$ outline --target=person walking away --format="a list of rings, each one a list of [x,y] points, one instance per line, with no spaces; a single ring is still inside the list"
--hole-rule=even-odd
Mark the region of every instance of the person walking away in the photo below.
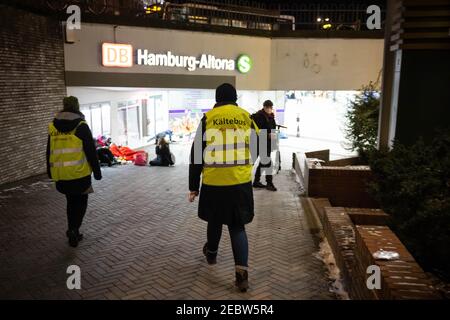
[[[272,139],[273,134],[275,133],[276,125],[275,119],[273,111],[273,104],[271,100],[266,100],[263,104],[263,108],[254,114],[253,113],[252,118],[260,130],[267,130],[267,140],[266,155],[270,162],[263,164],[261,157],[255,173],[255,179],[254,177],[253,187],[258,188],[265,188],[271,191],[277,191],[277,189],[273,183],[273,175],[267,171],[271,170],[272,166],[272,162],[270,158],[272,145],[273,144]],[[263,171],[266,171],[265,177],[266,181],[266,186],[260,182],[261,176],[261,168],[264,168]]]
[[[165,138],[160,138],[159,143],[155,148],[155,152],[157,156],[155,159],[150,161],[150,166],[169,166],[174,164],[172,160],[172,157],[169,145],[166,141]]]
[[[258,129],[251,118],[249,113],[237,105],[237,96],[235,88],[231,84],[225,83],[216,88],[216,103],[213,109],[205,113],[198,128],[191,150],[189,172],[189,201],[192,202],[199,195],[198,215],[200,219],[207,221],[207,241],[203,247],[203,253],[206,257],[208,264],[215,264],[223,225],[227,225],[231,240],[231,244],[235,263],[235,284],[242,293],[248,290],[248,241],[245,226],[253,220],[254,214],[254,205],[252,185],[252,162],[257,156],[250,147],[252,143],[256,146],[256,133]],[[202,183],[200,192],[200,179],[202,175]]]
[[[88,204],[88,194],[93,192],[91,181],[91,175],[93,171],[95,180],[101,180],[102,176],[91,131],[88,125],[84,119],[84,115],[80,112],[78,98],[71,96],[63,98],[63,110],[57,114],[48,127],[47,160],[47,172],[50,178],[55,181],[56,189],[66,196],[67,204],[67,209],[68,229],[66,233],[69,240],[69,245],[76,248],[78,244],[84,236],[79,232]]]

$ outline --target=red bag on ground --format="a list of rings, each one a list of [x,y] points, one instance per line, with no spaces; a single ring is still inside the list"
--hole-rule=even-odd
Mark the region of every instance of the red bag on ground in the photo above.
[[[122,155],[125,159],[125,160],[130,161],[134,160],[134,156],[136,153],[135,151],[128,147],[123,147],[125,146],[121,147],[120,146],[119,150]]]
[[[134,155],[134,164],[140,166],[146,166],[147,164],[148,158],[148,154],[145,152],[139,152]]]
[[[121,157],[122,155],[118,147],[116,146],[118,145],[113,144],[110,146],[110,150],[115,157]]]

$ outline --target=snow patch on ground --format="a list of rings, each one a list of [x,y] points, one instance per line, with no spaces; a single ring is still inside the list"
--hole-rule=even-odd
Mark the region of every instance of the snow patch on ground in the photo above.
[[[320,248],[319,252],[315,253],[314,257],[324,262],[327,267],[328,271],[328,277],[330,281],[330,292],[333,292],[339,299],[346,300],[350,300],[348,293],[344,288],[344,287],[340,273],[340,269],[337,267],[335,259],[329,244],[325,237],[320,244]]]
[[[298,184],[299,188],[300,195],[305,195],[306,191],[304,187],[303,183],[295,170],[295,169],[292,168],[290,171],[292,175],[293,174],[295,178],[295,182]]]

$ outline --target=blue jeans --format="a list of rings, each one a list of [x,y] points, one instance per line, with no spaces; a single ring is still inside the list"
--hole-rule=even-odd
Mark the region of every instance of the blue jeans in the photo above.
[[[235,265],[240,266],[248,267],[248,241],[244,225],[238,225],[236,226],[228,226],[232,247],[233,254],[235,262]],[[210,253],[217,253],[220,240],[222,233],[222,224],[208,223],[207,230],[207,248]]]

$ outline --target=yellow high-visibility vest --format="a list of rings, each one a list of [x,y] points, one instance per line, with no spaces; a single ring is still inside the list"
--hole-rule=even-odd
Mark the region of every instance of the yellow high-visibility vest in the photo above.
[[[73,180],[85,177],[91,175],[92,171],[91,167],[87,161],[83,148],[82,140],[75,135],[76,130],[80,124],[85,123],[85,121],[81,121],[76,128],[69,132],[59,132],[54,126],[53,122],[49,124],[48,131],[50,138],[50,155],[49,159],[51,176],[54,181],[67,180]]]
[[[214,108],[205,114],[206,122],[205,134],[206,144],[206,148],[204,152],[204,162],[202,174],[203,175],[202,182],[207,185],[218,186],[226,186],[242,184],[252,181],[252,167],[250,149],[251,128],[254,127],[257,133],[258,129],[251,118],[249,113],[238,106],[232,105],[226,105]]]

